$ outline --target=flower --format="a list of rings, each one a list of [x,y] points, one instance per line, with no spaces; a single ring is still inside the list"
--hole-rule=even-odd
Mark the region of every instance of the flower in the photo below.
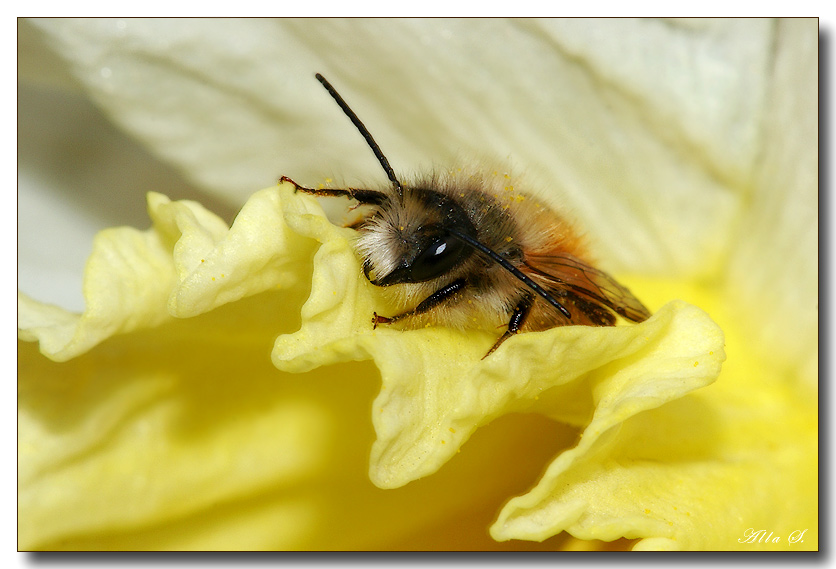
[[[303,182],[333,172],[360,174],[366,149],[324,96],[317,102],[302,82],[314,61],[344,93],[363,92],[355,107],[395,163],[406,157],[449,159],[456,148],[496,156],[526,157],[527,179],[558,182],[570,212],[588,228],[603,262],[656,312],[645,324],[609,328],[569,327],[516,336],[488,359],[479,361],[492,337],[440,328],[406,331],[370,328],[369,316],[382,299],[363,277],[347,230],[330,224],[315,200],[284,185],[254,193],[230,225],[197,203],[148,194],[149,231],[118,228],[99,233],[84,273],[85,311],[80,315],[19,296],[20,547],[24,549],[387,549],[519,547],[585,547],[603,541],[645,549],[815,549],[817,537],[815,346],[815,117],[805,97],[815,96],[815,21],[440,21],[59,21],[30,23],[69,61],[73,77],[126,130],[213,192],[286,173]],[[328,64],[344,43],[362,35],[390,46],[384,54],[359,58],[349,69]],[[419,44],[424,77],[402,64]],[[747,541],[747,530],[772,532],[781,542]],[[488,70],[465,63],[473,56],[496,65]],[[807,529],[802,542],[790,543],[791,534]],[[793,242],[793,260],[781,252]]]

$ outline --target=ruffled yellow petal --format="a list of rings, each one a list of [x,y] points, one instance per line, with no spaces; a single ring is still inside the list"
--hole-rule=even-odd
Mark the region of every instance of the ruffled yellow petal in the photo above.
[[[512,499],[503,509],[490,533],[497,539],[542,539],[563,530],[580,539],[642,538],[635,549],[698,550],[812,550],[818,547],[817,415],[807,396],[776,375],[772,369],[746,349],[751,330],[743,329],[723,309],[711,309],[724,326],[728,359],[717,382],[688,396],[625,420],[621,427],[579,454],[587,439],[553,463],[539,484],[527,495]],[[663,295],[679,290],[711,307],[710,297],[676,283],[643,283],[637,288]]]
[[[535,410],[563,422],[583,426],[595,412],[585,443],[635,414],[677,398],[716,379],[723,359],[723,334],[702,311],[684,303],[670,303],[644,325],[611,328],[565,327],[538,334],[518,335],[492,357],[480,360],[493,340],[489,334],[463,333],[441,327],[414,331],[379,330],[372,332],[370,318],[358,318],[360,335],[339,338],[332,343],[323,342],[303,324],[301,331],[278,339],[273,360],[287,346],[308,348],[299,361],[329,364],[351,357],[344,354],[370,353],[382,373],[383,387],[373,406],[373,419],[378,438],[372,449],[370,475],[375,484],[385,488],[397,487],[432,473],[450,459],[477,428],[506,413]],[[306,306],[308,312],[316,301],[313,296]]]
[[[287,198],[293,187],[286,184],[282,191],[272,188],[254,194],[239,212],[231,228],[220,222],[209,225],[181,210],[180,202],[170,202],[160,195],[151,195],[151,216],[156,221],[165,215],[169,230],[180,234],[173,252],[173,257],[178,277],[177,284],[168,298],[168,310],[175,317],[189,317],[204,313],[224,304],[264,291],[286,289],[298,283],[305,277],[313,243],[287,225],[285,217],[291,215],[303,216],[321,210],[314,202]]]
[[[816,416],[800,398],[784,385],[756,385],[754,381],[740,382],[754,368],[742,369],[729,363],[718,383],[681,399],[626,420],[619,429],[587,446],[586,436],[577,447],[552,464],[541,482],[527,495],[509,501],[490,532],[497,539],[543,539],[563,530],[581,539],[644,538],[635,549],[708,550],[809,550],[817,548],[817,479]],[[750,529],[781,537],[777,543],[745,542]],[[807,530],[803,543],[790,543],[789,536]],[[774,507],[776,496],[785,496],[780,507]]]
[[[169,317],[164,304],[175,281],[174,267],[163,235],[154,231],[144,232],[129,228],[117,228],[101,231],[94,241],[94,250],[86,265],[83,289],[86,301],[86,309],[82,315],[74,315],[57,307],[44,307],[18,292],[18,303],[20,338],[28,340],[39,340],[43,353],[56,361],[65,361],[85,352],[102,341],[116,334],[160,324]]]
[[[22,331],[21,338],[40,338],[42,351],[57,361],[76,356],[108,336],[166,323],[161,334],[149,333],[155,358],[136,369],[130,360],[117,361],[125,370],[118,382],[109,381],[106,390],[115,394],[107,406],[88,408],[89,414],[73,431],[72,446],[48,436],[37,418],[43,392],[35,390],[21,407],[22,480],[22,511],[34,506],[53,487],[79,486],[70,499],[57,500],[66,513],[81,507],[79,501],[90,500],[81,487],[115,473],[120,484],[130,472],[147,472],[137,480],[129,476],[139,490],[161,484],[160,500],[146,500],[132,516],[92,502],[93,523],[139,523],[160,514],[162,501],[172,500],[178,484],[148,466],[148,456],[135,454],[157,437],[165,441],[177,409],[166,409],[164,396],[184,369],[219,365],[216,353],[182,354],[173,338],[197,334],[205,342],[232,332],[224,325],[225,303],[267,291],[279,291],[307,276],[312,243],[321,242],[314,255],[311,293],[301,310],[302,324],[298,331],[278,337],[273,348],[273,363],[284,370],[298,372],[341,361],[374,358],[384,381],[372,411],[378,439],[372,447],[370,475],[379,487],[394,488],[438,470],[480,426],[511,412],[537,411],[569,424],[588,425],[582,447],[628,418],[712,382],[722,360],[722,333],[702,311],[683,303],[671,303],[642,325],[611,328],[570,327],[514,337],[487,360],[480,359],[494,338],[486,333],[469,334],[439,327],[408,332],[371,326],[377,291],[364,280],[349,238],[353,232],[331,226],[312,197],[294,194],[290,185],[255,193],[229,230],[216,218],[192,202],[172,202],[157,194],[148,195],[153,227],[144,233],[122,228],[101,234],[85,274],[87,300],[93,308],[73,320],[57,309],[46,308],[24,298],[21,304],[22,321],[40,324]],[[204,451],[162,444],[161,456],[179,455],[183,473],[171,479],[200,488],[201,474],[187,471]],[[119,420],[148,404],[161,407],[152,432],[119,432]],[[281,425],[294,425],[315,434],[316,410],[303,407],[281,412]],[[62,485],[48,476],[59,447],[75,467],[62,470]],[[56,536],[70,529],[27,514],[26,536],[51,525]],[[145,285],[130,307],[113,313],[109,320],[99,315]],[[291,329],[294,325],[274,303],[266,308]],[[246,369],[236,357],[230,376],[247,375]],[[221,438],[233,444],[239,436],[234,427]],[[56,448],[46,453],[38,441],[50,441]],[[77,461],[78,454],[92,453],[93,460]],[[292,459],[290,465],[307,464],[311,459]],[[217,390],[215,370],[206,377]],[[302,457],[301,440],[290,445]],[[179,325],[171,316],[189,316]],[[60,332],[72,340],[59,344]],[[188,510],[190,501],[174,500]]]
[[[348,360],[372,357],[381,371],[383,384],[372,410],[377,439],[371,450],[370,478],[381,488],[394,488],[438,471],[479,427],[506,413],[534,410],[566,423],[587,427],[578,447],[560,456],[536,491],[527,497],[530,503],[553,507],[549,491],[559,471],[599,467],[611,459],[609,441],[621,425],[642,412],[659,407],[715,380],[724,357],[722,332],[703,311],[681,302],[670,303],[643,325],[612,328],[569,327],[515,337],[487,360],[480,359],[494,339],[490,334],[459,332],[444,328],[402,331],[383,328],[372,330],[370,315],[374,307],[367,282],[357,279],[361,266],[344,235],[334,233],[334,242],[326,242],[316,256],[314,285],[304,309],[301,330],[277,339],[272,358],[279,369],[300,371]],[[536,531],[517,528],[494,531],[494,538],[543,539],[568,528],[558,516]],[[659,535],[597,528],[598,535],[581,535],[585,539],[613,540],[623,536],[633,538]],[[512,500],[495,527],[501,527],[508,512],[517,507]],[[669,427],[663,422],[654,425],[663,432]]]
[[[148,193],[148,208],[153,227],[145,232],[130,228],[114,228],[98,233],[85,270],[84,289],[86,308],[82,315],[74,315],[56,307],[44,306],[19,293],[19,326],[21,339],[39,340],[42,353],[57,361],[65,361],[81,354],[112,335],[155,326],[170,318],[195,316],[232,301],[264,291],[292,286],[305,273],[287,267],[307,263],[312,243],[289,229],[283,221],[282,203],[275,188],[254,195],[239,214],[232,228],[197,203],[186,201],[172,202],[161,194]],[[317,205],[304,200],[290,200],[299,215]]]

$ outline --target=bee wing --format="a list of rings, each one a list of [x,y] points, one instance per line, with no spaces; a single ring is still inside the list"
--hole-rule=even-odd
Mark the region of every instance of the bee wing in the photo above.
[[[542,279],[544,288],[557,290],[559,296],[577,299],[579,307],[591,317],[590,311],[596,312],[593,305],[606,306],[625,318],[635,322],[642,322],[651,316],[649,310],[625,287],[621,285],[606,273],[590,266],[574,256],[566,254],[554,255],[530,255],[525,257],[524,266],[532,272],[532,277]]]

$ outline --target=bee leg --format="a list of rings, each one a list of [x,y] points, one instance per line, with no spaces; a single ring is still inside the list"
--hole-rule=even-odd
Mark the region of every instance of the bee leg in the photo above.
[[[372,321],[374,328],[379,324],[389,324],[411,316],[425,313],[448,300],[465,288],[467,282],[463,279],[458,279],[436,291],[420,303],[412,310],[390,317],[379,316],[375,311]]]
[[[482,359],[486,358],[498,348],[502,343],[515,334],[519,333],[520,330],[528,316],[532,307],[534,299],[532,295],[526,295],[516,306],[510,319],[507,330],[503,334],[494,344]]]
[[[286,176],[282,176],[279,182],[286,182],[291,184],[295,187],[295,191],[302,191],[302,192],[320,196],[331,197],[353,197],[350,191],[346,189],[339,189],[323,188],[317,189],[305,187],[298,184],[290,178]]]
[[[298,184],[290,178],[286,176],[282,176],[279,182],[286,182],[291,184],[295,187],[295,191],[300,191],[310,194],[323,197],[346,197],[354,199],[363,204],[380,204],[387,199],[387,195],[381,192],[370,190],[350,188],[345,189],[331,188],[323,188],[317,189],[305,187]]]
[[[353,223],[343,226],[351,229],[358,230],[363,227],[366,223],[368,219],[362,218],[361,219]]]

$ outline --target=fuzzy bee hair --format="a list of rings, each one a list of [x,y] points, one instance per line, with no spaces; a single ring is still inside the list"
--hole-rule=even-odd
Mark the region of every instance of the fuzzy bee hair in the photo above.
[[[567,221],[557,216],[540,201],[515,189],[507,175],[500,173],[485,175],[474,170],[455,169],[435,173],[425,178],[405,183],[403,200],[399,200],[389,188],[384,188],[388,198],[357,227],[359,234],[356,247],[367,268],[367,274],[377,281],[392,273],[404,260],[414,256],[421,250],[421,236],[425,227],[444,224],[444,199],[460,205],[475,231],[475,239],[514,265],[521,266],[530,253],[547,254],[557,248],[563,251],[585,256],[585,250],[578,235]],[[441,324],[461,328],[480,328],[492,331],[505,324],[513,310],[530,291],[519,279],[493,260],[483,255],[469,255],[445,273],[423,282],[403,282],[388,288],[398,306],[414,306],[446,286],[463,279],[467,285],[463,291],[432,310],[411,316],[409,327]]]

